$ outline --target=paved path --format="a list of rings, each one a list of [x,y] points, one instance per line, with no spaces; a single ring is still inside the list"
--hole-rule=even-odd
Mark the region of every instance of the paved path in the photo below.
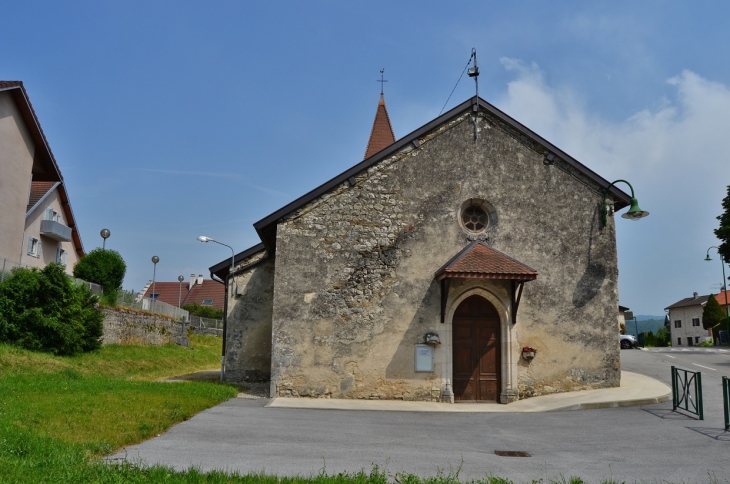
[[[244,473],[264,471],[281,475],[311,475],[324,470],[329,473],[368,470],[375,464],[391,473],[406,472],[427,476],[460,468],[459,478],[465,480],[494,475],[511,479],[518,483],[580,476],[588,482],[599,482],[603,479],[631,482],[726,482],[730,452],[730,434],[723,431],[722,416],[714,406],[702,422],[671,411],[671,402],[639,406],[573,411],[531,412],[489,412],[477,413],[332,410],[266,407],[269,400],[236,398],[203,412],[159,437],[126,449],[112,457],[185,469],[193,465],[203,470],[217,469],[234,470]],[[624,350],[621,359],[635,372],[647,367],[661,375],[670,371],[658,353]],[[495,455],[496,450],[527,451],[532,457],[503,457]]]

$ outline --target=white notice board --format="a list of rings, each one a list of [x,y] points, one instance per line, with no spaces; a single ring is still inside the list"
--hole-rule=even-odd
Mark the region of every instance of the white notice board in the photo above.
[[[430,372],[434,371],[434,355],[432,346],[424,344],[417,344],[415,348],[415,372]]]

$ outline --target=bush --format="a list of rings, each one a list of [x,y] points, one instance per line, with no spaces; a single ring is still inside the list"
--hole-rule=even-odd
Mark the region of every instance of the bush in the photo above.
[[[121,289],[126,271],[126,265],[120,254],[116,251],[97,248],[87,254],[74,266],[73,273],[75,277],[101,285],[104,292],[104,301],[112,305],[116,305],[116,292]]]
[[[181,309],[188,311],[192,315],[213,319],[222,319],[224,311],[216,309],[210,306],[204,306],[197,303],[192,303],[181,306]]]
[[[96,350],[101,346],[101,337],[103,333],[103,314],[98,308],[98,299],[86,286],[75,286],[66,275],[63,266],[52,262],[41,270],[35,269],[15,269],[11,277],[0,283],[0,341],[31,350],[48,352],[58,355],[70,355],[81,352]]]
[[[647,332],[641,332],[644,336],[644,347],[665,347],[669,346],[670,336],[664,327],[660,327],[658,330],[656,335],[651,331]]]

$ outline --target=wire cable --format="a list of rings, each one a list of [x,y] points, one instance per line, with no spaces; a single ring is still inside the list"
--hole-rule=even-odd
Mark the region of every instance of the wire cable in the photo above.
[[[474,54],[472,54],[467,62],[467,63],[458,80],[456,84],[452,90],[444,105],[439,113],[439,117],[443,112],[444,108],[445,108],[454,92],[460,81],[463,76],[464,72],[466,72],[466,70],[471,62],[473,55]]]

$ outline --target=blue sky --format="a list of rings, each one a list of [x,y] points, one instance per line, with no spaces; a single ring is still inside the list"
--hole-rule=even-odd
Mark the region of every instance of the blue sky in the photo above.
[[[726,26],[730,5],[723,2],[333,2],[190,2],[27,1],[4,3],[0,20],[0,80],[23,80],[64,176],[86,250],[101,246],[100,229],[111,229],[107,247],[120,251],[128,265],[125,288],[139,290],[152,276],[151,256],[158,255],[157,280],[168,281],[194,273],[209,276],[208,267],[229,256],[227,248],[195,240],[205,234],[241,251],[259,242],[251,224],[362,160],[379,95],[379,70],[385,67],[387,104],[396,137],[402,137],[437,116],[475,47],[481,68],[480,95],[557,145],[606,178],[631,180],[641,204],[652,216],[635,223],[617,217],[621,303],[641,314],[662,314],[664,307],[694,292],[717,292],[721,279],[720,261],[703,262],[707,248],[718,243],[713,233],[730,178],[730,163],[725,141],[730,133],[730,30]],[[473,83],[464,77],[446,109],[473,95]]]

